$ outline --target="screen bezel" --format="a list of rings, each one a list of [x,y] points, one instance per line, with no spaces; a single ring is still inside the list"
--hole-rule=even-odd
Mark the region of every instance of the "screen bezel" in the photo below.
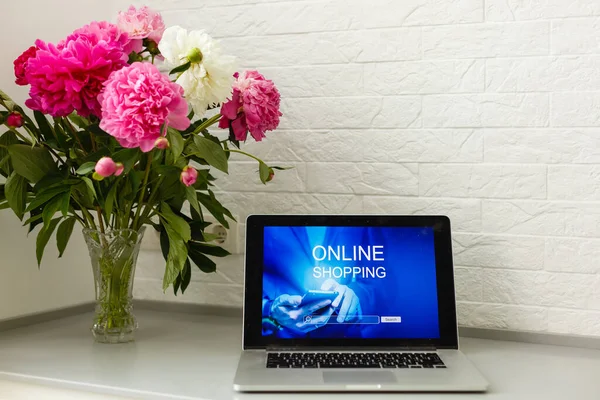
[[[368,348],[417,347],[430,347],[452,349],[458,349],[458,339],[450,220],[445,216],[393,216],[359,215],[252,215],[247,218],[246,229],[243,349],[263,349],[269,347],[302,348],[329,348],[352,347]],[[420,339],[416,338],[409,339],[323,338],[282,339],[262,336],[262,298],[263,234],[265,226],[350,226],[413,227],[433,227],[435,252],[438,307],[440,337],[435,339],[425,338]]]

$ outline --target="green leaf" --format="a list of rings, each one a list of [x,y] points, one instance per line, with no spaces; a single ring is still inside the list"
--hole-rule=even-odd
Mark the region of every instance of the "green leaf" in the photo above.
[[[6,199],[10,207],[21,221],[22,221],[26,206],[28,185],[26,179],[15,172],[13,172],[6,181],[5,186],[5,193]]]
[[[54,174],[52,175],[48,175],[39,181],[34,185],[34,191],[39,194],[48,189],[53,188],[59,187],[65,185],[69,185],[79,183],[79,180],[75,178],[70,178],[66,179],[60,174]]]
[[[268,165],[263,162],[259,162],[259,171],[260,179],[263,184],[267,184],[271,171],[271,170]]]
[[[136,147],[132,149],[124,149],[119,151],[115,153],[112,157],[115,162],[119,162],[123,163],[124,167],[124,174],[127,174],[135,165],[140,159],[141,153]]]
[[[48,151],[48,150],[42,147],[32,147],[28,145],[15,144],[9,146],[8,149],[14,170],[20,175],[24,177],[31,183],[36,183],[46,176],[54,173],[58,171],[57,167],[54,160]]]
[[[56,238],[57,242],[57,246],[59,253],[59,258],[62,257],[71,236],[76,220],[73,216],[63,221],[58,227]]]
[[[0,184],[0,202],[2,202],[6,200],[5,193],[5,184]]]
[[[198,199],[200,202],[225,228],[229,229],[229,224],[225,217],[226,216],[232,219],[234,219],[229,210],[226,209],[215,197],[213,192],[209,190],[207,195],[200,192],[197,193]]]
[[[97,162],[87,162],[83,164],[77,169],[76,174],[81,175],[86,175],[93,171],[95,169],[96,163]]]
[[[113,208],[116,200],[117,184],[116,182],[115,182],[109,191],[105,201],[104,208],[106,215],[109,219],[112,214]]]
[[[169,72],[169,75],[178,73],[183,72],[189,69],[191,65],[191,62],[188,62],[184,64],[173,69]]]
[[[4,172],[6,176],[10,175],[12,172],[12,167],[9,161],[10,159],[8,150],[8,146],[20,143],[15,133],[11,131],[6,131],[0,138],[0,160],[2,161],[2,165],[0,165],[0,169]]]
[[[7,110],[12,112],[15,109],[16,105],[14,102],[7,94],[0,90],[0,104],[4,106]]]
[[[49,224],[47,228],[42,228],[37,237],[36,242],[36,256],[38,264],[38,268],[41,264],[41,262],[45,248],[49,240],[57,225],[61,218],[54,218]]]
[[[163,280],[163,290],[166,290],[167,287],[175,282],[179,274],[183,269],[188,256],[188,250],[185,242],[176,230],[173,228],[161,218],[168,237],[169,247]]]
[[[201,213],[201,211],[196,192],[196,189],[192,186],[188,187],[186,187],[186,197],[189,202],[191,206],[196,212]]]
[[[180,275],[182,276],[181,289],[182,294],[184,294],[191,281],[191,264],[189,260],[190,259],[187,259],[183,270]]]
[[[183,241],[188,242],[191,238],[191,230],[189,225],[186,220],[174,213],[169,206],[169,205],[163,202],[160,207],[161,211],[161,216],[164,221],[165,227],[171,229],[179,235],[183,240]]]
[[[190,242],[189,247],[195,251],[208,255],[216,257],[225,257],[231,254],[226,250],[219,246],[210,244]]]
[[[42,218],[44,222],[44,229],[46,229],[54,216],[58,211],[62,211],[64,216],[66,216],[68,209],[70,197],[70,191],[54,197],[44,208],[42,214]]]
[[[46,140],[49,140],[54,137],[53,131],[45,115],[39,111],[34,111],[34,117],[39,127],[40,131]]]
[[[178,291],[181,287],[181,293],[183,294],[189,285],[191,280],[191,264],[189,260],[190,259],[186,259],[183,270],[179,274],[173,284],[174,293],[176,296]]]
[[[54,117],[54,130],[56,137],[58,143],[60,148],[63,149],[70,148],[68,143],[70,138],[66,132],[71,132],[69,128],[70,126],[66,120],[60,117]]]
[[[88,127],[89,126],[89,122],[83,118],[78,115],[74,112],[68,116],[69,120],[75,124],[77,126],[82,129],[84,129]]]
[[[166,229],[161,225],[162,229],[160,231],[160,239],[161,251],[163,255],[164,260],[167,261],[168,257],[169,249],[169,240]]]
[[[296,168],[294,167],[283,167],[275,166],[271,166],[272,169],[279,170],[283,171],[284,170],[288,170]]]
[[[191,146],[192,152],[190,155],[195,155],[205,160],[212,166],[228,174],[228,162],[226,153],[220,145],[207,138],[198,136],[194,136],[194,146]]]
[[[90,194],[92,195],[93,199],[97,199],[97,195],[92,180],[86,177],[81,177],[81,179],[86,185]]]
[[[28,224],[23,224],[25,225],[29,225],[28,230],[28,234],[32,232],[37,226],[43,223],[42,216],[42,210],[43,209],[40,208],[33,210],[30,213],[30,218],[27,220]]]
[[[200,270],[206,273],[212,273],[216,271],[216,263],[207,257],[199,251],[195,250],[196,249],[190,247],[190,248],[188,253],[189,257]]]
[[[174,283],[173,282],[173,287],[174,295],[177,296],[177,293],[181,285],[182,278],[180,272],[177,277]]]
[[[70,190],[70,186],[60,186],[55,188],[50,188],[39,193],[36,196],[29,204],[25,211],[28,212],[32,210],[41,206],[51,200],[55,197]]]
[[[42,214],[31,214],[29,218],[23,223],[23,226],[31,224],[38,221],[42,219]]]
[[[173,156],[173,160],[177,160],[183,151],[184,147],[184,140],[181,134],[177,131],[169,127],[167,134],[167,138],[169,142],[169,149]]]

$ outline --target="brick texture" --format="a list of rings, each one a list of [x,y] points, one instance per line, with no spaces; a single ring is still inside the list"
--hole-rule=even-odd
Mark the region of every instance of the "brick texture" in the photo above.
[[[320,213],[449,214],[453,224],[459,322],[467,326],[600,336],[600,13],[600,2],[585,0],[259,0],[146,0],[134,2],[161,9],[168,23],[206,30],[221,40],[226,51],[239,57],[241,68],[256,67],[276,82],[283,96],[281,128],[261,143],[248,143],[244,148],[268,161],[296,168],[276,175],[274,182],[266,187],[258,182],[256,163],[239,155],[232,156],[231,175],[218,174],[216,190],[240,221],[239,239],[243,240],[244,217],[252,213]],[[162,265],[159,253],[143,254],[136,289],[136,297],[213,304],[241,305],[243,276],[241,256],[220,261],[218,274],[208,275],[195,274],[190,292],[176,298],[161,291]],[[131,0],[111,0],[115,10],[125,8]]]

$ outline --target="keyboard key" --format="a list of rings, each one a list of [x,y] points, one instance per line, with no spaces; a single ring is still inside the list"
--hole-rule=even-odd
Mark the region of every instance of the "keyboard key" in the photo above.
[[[430,368],[444,367],[443,362],[436,353],[381,353],[377,352],[367,353],[366,352],[354,353],[345,352],[315,353],[268,353],[267,360],[267,368],[341,368]]]

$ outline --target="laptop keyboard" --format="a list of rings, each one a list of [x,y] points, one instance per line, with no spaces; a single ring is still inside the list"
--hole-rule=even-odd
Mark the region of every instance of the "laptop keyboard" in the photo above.
[[[384,353],[380,352],[366,353],[362,352],[358,353],[308,353],[284,352],[282,353],[268,353],[267,362],[267,368],[447,368],[444,364],[437,353]]]

